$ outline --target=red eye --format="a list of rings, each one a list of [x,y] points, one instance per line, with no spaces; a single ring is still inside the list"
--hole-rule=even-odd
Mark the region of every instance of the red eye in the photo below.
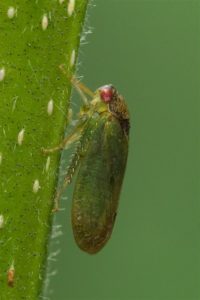
[[[111,101],[113,96],[113,87],[110,85],[106,85],[104,86],[100,88],[99,87],[100,95],[101,99],[105,102],[106,102],[106,103]]]

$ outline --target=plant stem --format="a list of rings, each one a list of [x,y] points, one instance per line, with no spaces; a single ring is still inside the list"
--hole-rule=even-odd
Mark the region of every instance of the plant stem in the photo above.
[[[0,2],[0,38],[1,42],[0,51],[0,172],[1,183],[0,190],[0,291],[2,300],[37,299],[41,289],[46,259],[48,238],[51,231],[53,200],[56,186],[60,153],[50,156],[42,155],[41,147],[49,148],[58,144],[62,140],[65,127],[71,89],[71,84],[64,74],[60,71],[59,65],[64,64],[70,78],[74,70],[87,3],[87,0],[67,1],[34,0],[30,1],[24,0],[13,1],[13,7],[10,7],[10,1],[6,0]],[[12,284],[7,278],[12,275]]]

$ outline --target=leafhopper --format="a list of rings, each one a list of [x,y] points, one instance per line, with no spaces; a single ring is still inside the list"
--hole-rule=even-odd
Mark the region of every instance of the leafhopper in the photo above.
[[[102,249],[111,236],[116,217],[120,193],[124,176],[127,161],[129,137],[129,130],[130,126],[128,109],[123,97],[121,96],[113,85],[105,85],[97,89],[94,93],[81,83],[73,78],[72,82],[82,96],[84,103],[80,110],[78,117],[78,123],[72,131],[63,141],[59,146],[51,149],[45,149],[44,152],[49,153],[67,147],[71,144],[78,141],[77,145],[72,157],[71,163],[68,167],[62,188],[56,193],[55,200],[55,211],[58,210],[58,202],[65,188],[71,183],[73,177],[77,172],[73,195],[71,216],[73,232],[76,243],[83,251],[92,254],[96,253]],[[91,96],[91,100],[87,100],[87,96]]]

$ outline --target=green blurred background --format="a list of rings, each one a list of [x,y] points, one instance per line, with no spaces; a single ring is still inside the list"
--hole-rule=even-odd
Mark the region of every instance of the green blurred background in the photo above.
[[[78,74],[84,76],[83,81],[93,90],[106,83],[113,83],[126,98],[131,116],[130,152],[117,219],[112,238],[104,249],[98,254],[94,256],[87,255],[78,249],[73,239],[70,216],[72,186],[65,194],[69,198],[61,203],[67,208],[56,216],[56,224],[61,224],[62,228],[57,228],[57,238],[52,240],[51,252],[61,249],[56,263],[51,262],[49,267],[50,277],[48,292],[51,300],[137,300],[142,299],[151,300],[187,300],[200,299],[200,209],[199,201],[200,191],[199,185],[200,165],[199,152],[200,148],[199,139],[200,123],[199,119],[200,73],[200,1],[171,1],[97,0],[92,2],[96,7],[89,7],[87,25],[92,26],[92,34],[86,37],[87,45],[81,46],[79,59],[80,63]],[[79,106],[81,102],[78,95],[74,93],[72,107]]]

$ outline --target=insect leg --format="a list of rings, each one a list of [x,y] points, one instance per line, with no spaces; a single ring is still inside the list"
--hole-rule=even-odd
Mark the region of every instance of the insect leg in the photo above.
[[[47,154],[55,152],[59,150],[61,150],[68,147],[75,142],[80,139],[80,137],[84,128],[84,126],[86,122],[86,120],[83,120],[85,121],[79,123],[70,134],[66,136],[62,142],[58,145],[52,148],[48,148],[48,149],[43,148],[41,149],[44,154]]]
[[[64,181],[61,187],[57,190],[54,201],[55,205],[53,210],[54,212],[59,210],[59,201],[62,195],[62,194],[66,188],[71,182],[74,175],[79,166],[81,161],[84,157],[85,153],[86,153],[90,143],[90,141],[93,135],[92,134],[92,129],[94,129],[94,122],[88,123],[91,119],[87,119],[80,129],[82,129],[79,140],[78,144],[77,144],[75,152],[72,154],[71,161],[67,169],[66,175],[64,179]]]
[[[47,148],[49,149],[42,148],[42,152],[45,154],[47,154],[55,152],[59,150],[61,150],[68,147],[68,146],[72,144],[79,139],[80,135],[79,133],[75,133],[70,135],[65,138],[64,139],[59,145],[52,148]]]
[[[88,104],[88,100],[86,96],[87,95],[91,97],[92,98],[94,98],[94,93],[87,87],[82,83],[78,81],[76,77],[72,76],[74,77],[70,78],[71,82],[76,89],[80,95],[84,103],[85,104],[87,105]],[[65,68],[64,70],[64,65],[60,65],[59,67],[64,74],[69,78],[69,76],[67,74]]]
[[[76,89],[80,95],[84,103],[85,104],[87,105],[88,104],[88,100],[86,96],[87,95],[91,97],[92,98],[94,98],[94,93],[87,87],[82,83],[78,81],[75,77],[72,77],[71,81],[73,85]]]
[[[64,181],[62,188],[58,191],[57,192],[54,199],[54,207],[52,211],[52,212],[56,212],[59,211],[59,202],[60,198],[62,195],[62,194],[67,186],[69,185],[71,181],[70,181],[67,177]]]
[[[61,188],[57,191],[54,200],[54,207],[53,212],[57,212],[59,209],[59,201],[63,193],[67,186],[71,183],[73,176],[75,173],[77,168],[78,168],[80,160],[82,153],[82,146],[79,145],[76,150],[72,157],[72,159],[70,164],[67,170],[67,174],[66,175],[63,183]]]

